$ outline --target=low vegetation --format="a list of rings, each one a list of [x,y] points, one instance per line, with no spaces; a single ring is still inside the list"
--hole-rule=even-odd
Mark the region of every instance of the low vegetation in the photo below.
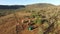
[[[1,34],[4,34],[5,33],[5,34],[13,34],[14,33],[14,34],[60,34],[60,7],[59,6],[56,6],[51,4],[46,4],[45,2],[44,4],[33,4],[33,5],[27,5],[27,6],[25,6],[24,8],[20,9],[19,8],[15,10],[15,9],[5,9],[3,10],[3,9],[0,9],[0,29],[1,31],[0,32],[1,32]],[[17,23],[19,23],[19,26],[16,26]],[[8,26],[7,26],[8,25]],[[3,29],[3,30],[2,29]],[[13,29],[13,30],[12,30]],[[12,32],[11,32],[12,31]]]

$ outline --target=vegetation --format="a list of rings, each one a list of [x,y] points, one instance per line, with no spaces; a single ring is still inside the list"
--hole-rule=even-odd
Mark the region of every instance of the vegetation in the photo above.
[[[59,6],[56,6],[51,4],[46,4],[46,3],[43,3],[43,4],[33,4],[33,5],[27,5],[23,9],[20,9],[18,8],[18,9],[0,9],[0,29],[1,31],[0,32],[1,32],[1,34],[4,34],[4,33],[9,34],[12,33],[12,34],[16,32],[15,28],[16,29],[16,27],[15,27],[18,22],[20,24],[19,27],[17,28],[17,30],[20,30],[18,31],[19,34],[28,34],[29,33],[29,34],[35,34],[36,33],[36,34],[60,34],[60,7]],[[11,32],[11,31],[14,31],[14,32]],[[23,22],[21,22],[23,20]],[[2,31],[1,29],[3,29]],[[14,30],[12,30],[13,28]],[[6,32],[5,30],[7,30]],[[7,25],[9,25],[7,26]],[[6,29],[4,30],[4,29]],[[4,17],[3,16],[4,16]],[[5,27],[5,28],[4,28]],[[7,29],[8,29],[8,30]],[[29,30],[28,29],[29,29]],[[31,31],[32,31],[32,32]]]

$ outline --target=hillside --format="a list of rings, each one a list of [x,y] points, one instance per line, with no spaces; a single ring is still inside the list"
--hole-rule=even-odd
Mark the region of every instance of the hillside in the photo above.
[[[23,5],[9,5],[11,6],[7,5],[0,5],[0,17],[3,16],[10,14],[15,13],[17,9],[21,9],[26,7]]]
[[[9,5],[11,6],[7,5],[0,5],[0,9],[17,9],[25,7],[24,5]]]
[[[26,9],[35,11],[39,11],[40,9],[44,9],[48,8],[49,9],[53,7],[57,7],[55,5],[46,3],[35,3],[37,4],[26,5]]]
[[[17,9],[1,9],[1,11],[0,12],[3,14],[7,12],[8,14],[6,14],[5,16],[0,17],[0,32],[1,34],[60,34],[60,7],[59,6],[56,6],[52,4],[48,4],[48,3],[38,3],[38,4],[25,5],[25,7],[22,8],[22,7]],[[2,13],[1,11],[3,11]],[[10,13],[11,10],[11,13]],[[0,14],[0,15],[2,15]],[[5,11],[5,12],[4,11]],[[9,12],[9,13],[8,12]],[[9,13],[10,13],[10,14]]]
[[[30,5],[33,9],[33,7],[37,7],[41,8],[46,7],[54,6],[56,5],[45,3],[35,3],[37,4],[26,5],[29,7]]]
[[[35,10],[39,10],[46,7],[53,7],[51,6],[56,7],[54,5],[45,3],[38,3],[40,4],[35,4],[29,5],[23,6],[25,5],[9,5],[11,6],[7,5],[0,5],[0,17],[3,16],[16,12],[16,10],[21,10],[19,9],[25,8],[26,11],[26,9],[31,10],[31,9],[37,11]]]

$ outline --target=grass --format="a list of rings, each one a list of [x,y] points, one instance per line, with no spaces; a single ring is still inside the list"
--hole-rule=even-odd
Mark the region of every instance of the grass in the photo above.
[[[53,7],[48,7],[40,8],[38,5],[34,7],[35,6],[32,7],[31,5],[29,9],[29,6],[25,8],[20,10],[21,9],[16,10],[16,13],[15,10],[11,9],[13,10],[8,9],[10,10],[5,9],[7,10],[0,10],[0,14],[2,17],[0,17],[0,30],[1,34],[5,34],[3,33],[8,34],[13,34],[14,33],[15,34],[16,32],[15,28],[16,30],[16,26],[15,26],[17,22],[16,19],[17,17],[19,24],[20,22],[20,26],[22,26],[22,24],[26,24],[27,26],[27,23],[21,23],[21,19],[22,20],[26,19],[24,20],[28,19],[32,19],[30,20],[34,22],[31,22],[36,24],[33,26],[39,26],[37,28],[31,31],[27,30],[29,26],[29,24],[26,30],[22,30],[22,33],[25,34],[25,33],[28,34],[26,33],[33,34],[31,33],[36,34],[34,33],[43,34],[45,32],[47,34],[51,33],[52,34],[54,33],[57,34],[55,33],[59,34],[60,34],[60,33],[58,33],[60,29],[59,30],[60,26],[60,8],[56,7],[57,6]],[[16,16],[14,16],[15,13]],[[5,17],[3,17],[3,16],[4,16]],[[26,17],[27,16],[29,17]],[[16,17],[16,18],[15,19],[15,17]],[[53,29],[53,27],[54,27],[54,28]],[[37,31],[37,29],[38,29],[38,30]],[[19,33],[20,33],[20,32],[19,31]]]

